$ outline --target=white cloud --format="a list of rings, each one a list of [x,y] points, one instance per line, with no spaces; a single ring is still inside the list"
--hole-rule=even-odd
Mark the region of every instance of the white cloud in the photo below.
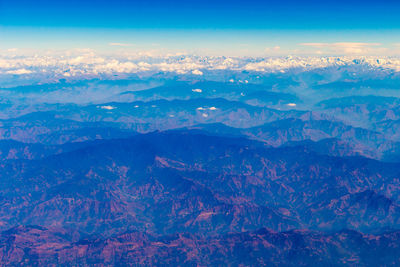
[[[97,73],[133,73],[138,71],[139,67],[135,64],[131,62],[121,62],[117,60],[113,59],[114,60],[107,61],[103,64],[96,65],[93,70]]]
[[[148,56],[143,53],[133,55],[121,54],[103,55],[89,49],[58,51],[54,53],[37,53],[21,54],[18,50],[18,57],[12,52],[3,51],[0,55],[0,73],[4,74],[27,75],[32,75],[47,82],[50,76],[55,80],[66,77],[70,79],[86,77],[94,78],[103,75],[138,73],[174,72],[178,74],[187,74],[206,75],[204,70],[210,71],[215,70],[274,72],[285,72],[291,69],[307,69],[322,68],[332,66],[341,66],[359,64],[400,71],[400,58],[384,56],[365,56],[364,53],[376,53],[384,48],[378,43],[302,43],[302,47],[311,50],[319,56],[297,56],[253,58],[215,56],[198,56],[183,54]],[[229,77],[229,82],[238,82],[247,83],[248,81]],[[340,56],[322,56],[328,54],[333,54],[335,50],[337,54],[345,54]],[[391,50],[397,48],[393,43]]]
[[[24,68],[21,69],[13,70],[6,71],[7,74],[21,75],[26,74],[30,74],[33,72]]]
[[[282,48],[279,46],[275,46],[273,47],[269,47],[265,48],[265,52],[276,52],[280,50]]]
[[[382,44],[378,43],[374,43],[352,42],[337,42],[335,43],[301,43],[300,46],[310,47],[316,49],[315,53],[320,54],[328,53],[332,53],[348,55],[360,54],[364,55],[368,55],[375,52],[383,52],[381,51],[386,48],[381,47]]]
[[[116,46],[125,47],[129,47],[133,45],[128,43],[124,43],[112,42],[114,43],[109,43],[110,46]]]
[[[109,110],[117,109],[116,108],[116,107],[108,105],[104,106],[99,107],[102,109]]]
[[[194,70],[193,69],[192,74],[197,75],[203,75],[203,72],[199,70],[195,69],[197,70]]]
[[[71,59],[65,61],[65,63],[69,64],[70,65],[89,64],[100,64],[105,62],[105,59],[100,57],[84,55],[82,56],[78,56]]]

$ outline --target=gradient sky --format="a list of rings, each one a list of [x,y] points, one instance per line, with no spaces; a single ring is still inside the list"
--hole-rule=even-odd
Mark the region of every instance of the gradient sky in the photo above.
[[[321,53],[339,53],[348,42],[353,50],[368,47],[368,53],[383,53],[383,48],[388,49],[385,53],[396,50],[400,41],[400,1],[340,1],[294,1],[290,0],[276,1],[256,1],[218,0],[188,1],[178,0],[162,1],[158,0],[136,1],[120,0],[108,1],[100,0],[96,1],[74,0],[63,1],[37,0],[0,0],[0,49],[17,48],[47,49],[92,48],[104,50],[121,49],[154,49],[179,50],[215,53],[228,52],[242,54],[275,54],[304,53],[317,49]]]

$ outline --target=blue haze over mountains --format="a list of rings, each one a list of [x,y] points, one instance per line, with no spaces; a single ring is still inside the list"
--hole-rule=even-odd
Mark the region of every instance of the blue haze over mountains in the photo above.
[[[206,0],[198,1],[176,0],[68,0],[0,0],[0,266],[324,266],[400,266],[400,2],[391,0],[372,1],[366,0],[279,0]]]
[[[399,264],[400,194],[400,76],[395,70],[353,60],[349,64],[306,68],[296,67],[279,71],[202,69],[202,75],[169,71],[157,71],[144,74],[105,75],[95,78],[83,75],[77,77],[51,80],[38,74],[8,75],[1,88],[0,131],[0,260],[5,265],[101,266],[120,265],[201,265],[269,265],[389,266]]]

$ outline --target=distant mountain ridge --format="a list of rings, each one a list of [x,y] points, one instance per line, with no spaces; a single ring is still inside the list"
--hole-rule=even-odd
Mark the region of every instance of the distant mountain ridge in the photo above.
[[[66,76],[61,78],[54,74],[39,85],[40,76],[16,76],[1,89],[0,110],[0,266],[11,266],[277,266],[399,266],[400,194],[400,127],[397,61],[391,58],[384,62],[372,59],[314,58],[241,59],[188,57],[183,55],[165,59],[154,59],[151,64],[164,64],[163,68],[147,66],[148,70],[135,73],[102,74],[98,77],[76,72],[72,69],[65,70]],[[121,59],[114,67],[139,69],[144,67],[143,63],[125,64],[128,59]],[[34,78],[34,85],[17,86],[28,82]],[[85,66],[89,72],[98,65]],[[209,65],[225,67],[214,69]]]

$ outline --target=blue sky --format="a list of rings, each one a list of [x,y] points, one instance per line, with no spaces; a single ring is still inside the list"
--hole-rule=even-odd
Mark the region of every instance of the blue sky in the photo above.
[[[49,49],[83,47],[88,47],[105,50],[120,49],[154,49],[158,47],[171,50],[211,51],[218,53],[225,51],[242,54],[275,54],[296,53],[300,49],[304,53],[317,47],[321,53],[339,53],[345,42],[355,47],[372,47],[367,51],[381,51],[376,48],[384,47],[393,50],[400,41],[400,21],[399,17],[400,1],[312,1],[290,1],[220,0],[186,1],[178,0],[162,1],[158,0],[138,1],[119,0],[109,1],[100,0],[96,1],[75,0],[63,1],[35,0],[0,0],[0,48],[38,48]]]
[[[373,1],[335,0],[315,1],[311,0],[301,1],[286,0],[264,1],[210,0],[194,1],[172,0],[165,1],[157,0],[144,0],[140,1],[118,0],[111,1],[97,0],[70,0],[66,1],[48,0],[0,0],[1,24],[7,26],[87,27],[149,29],[241,29],[335,29],[400,29],[400,21],[398,17],[400,3],[395,1]]]

